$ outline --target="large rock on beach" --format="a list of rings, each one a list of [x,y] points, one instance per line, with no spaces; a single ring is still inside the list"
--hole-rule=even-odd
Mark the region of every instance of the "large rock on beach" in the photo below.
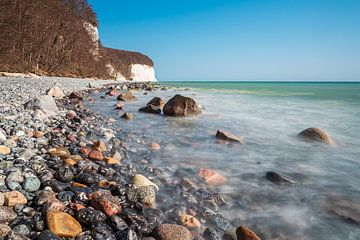
[[[308,128],[298,134],[298,137],[305,140],[312,141],[323,142],[323,143],[331,145],[335,143],[334,142],[330,135],[326,132],[323,130],[319,128]]]
[[[138,99],[130,92],[126,92],[119,94],[117,98],[117,100],[122,101],[135,101]]]
[[[201,110],[200,106],[196,103],[194,99],[177,94],[166,103],[163,109],[164,114],[168,116],[181,117],[187,117],[196,116],[201,114]]]
[[[59,112],[59,110],[53,97],[52,97],[48,95],[45,95],[34,98],[33,100],[31,100],[24,105],[25,109],[34,110],[40,110],[46,114],[47,116],[51,116],[54,115]]]
[[[222,130],[218,130],[216,134],[216,138],[221,140],[233,142],[237,142],[241,144],[243,144],[245,143],[244,139],[243,139],[240,137],[228,132]]]
[[[153,234],[157,240],[192,240],[193,238],[191,233],[189,230],[182,226],[173,224],[162,224],[153,229]]]
[[[151,105],[147,105],[147,106],[140,108],[139,111],[140,112],[155,114],[161,114],[161,109],[153,106]]]
[[[255,232],[252,231],[252,230],[245,226],[240,226],[240,227],[236,229],[236,232],[237,240],[261,240],[260,237],[257,236]]]
[[[82,228],[79,222],[69,214],[59,211],[51,211],[47,213],[47,221],[48,227],[52,233],[53,233],[59,237],[64,237],[73,238],[75,237],[82,232]]]
[[[47,95],[48,95],[54,98],[61,99],[65,97],[65,95],[63,91],[57,86],[56,86],[52,88],[47,91]]]
[[[162,109],[164,107],[165,103],[165,101],[159,97],[155,97],[145,105],[148,105],[146,106],[151,105],[158,108]]]

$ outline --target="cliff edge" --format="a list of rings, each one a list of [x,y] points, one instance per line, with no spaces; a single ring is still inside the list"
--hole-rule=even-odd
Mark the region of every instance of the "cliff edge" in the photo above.
[[[21,73],[32,73],[38,75],[72,77],[127,80],[144,81],[156,81],[153,61],[146,55],[135,52],[107,48],[101,45],[98,29],[98,21],[95,13],[86,0],[20,0],[16,1],[8,0],[2,0],[0,7],[0,72]]]

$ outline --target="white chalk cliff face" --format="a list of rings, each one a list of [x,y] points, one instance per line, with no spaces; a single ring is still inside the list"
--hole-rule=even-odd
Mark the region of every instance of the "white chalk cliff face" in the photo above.
[[[116,71],[114,67],[113,67],[110,63],[106,65],[107,70],[109,74],[117,80],[121,80],[123,81],[127,80],[121,73]]]
[[[155,71],[153,67],[148,65],[138,64],[132,64],[131,67],[131,75],[130,80],[139,81],[157,81],[155,75]]]
[[[88,22],[84,22],[83,24],[85,29],[89,35],[93,44],[93,47],[89,50],[91,54],[95,57],[98,57],[99,55],[99,32],[97,27]]]

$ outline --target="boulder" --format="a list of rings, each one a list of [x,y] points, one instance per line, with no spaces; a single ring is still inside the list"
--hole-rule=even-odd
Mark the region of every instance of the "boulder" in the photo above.
[[[177,94],[166,103],[163,109],[164,114],[168,116],[172,116],[177,117],[177,116],[188,117],[199,115],[201,114],[201,110],[200,106],[196,103],[194,99],[180,95]]]
[[[52,97],[48,95],[42,95],[44,96],[37,97],[32,100],[31,100],[24,105],[25,109],[34,110],[40,110],[46,114],[47,116],[51,116],[54,115],[59,112],[59,110],[53,97]]]
[[[279,184],[295,184],[295,179],[294,181],[291,177],[281,173],[273,171],[268,171],[266,174],[266,179],[274,183]]]
[[[226,177],[223,176],[216,172],[216,171],[205,168],[200,168],[198,172],[199,177],[201,177],[207,184],[214,185],[223,185],[227,181]]]
[[[153,229],[153,234],[157,240],[192,240],[193,238],[191,233],[189,230],[182,226],[173,224],[162,224]]]
[[[122,101],[135,101],[138,99],[130,92],[126,92],[119,94],[117,98],[117,100]]]
[[[166,102],[162,99],[158,97],[155,97],[145,105],[151,105],[155,107],[161,108],[162,109],[164,107],[165,103]]]
[[[48,227],[52,233],[60,237],[74,238],[75,237],[82,232],[82,228],[79,222],[69,214],[59,211],[51,211],[47,213],[47,223]]]
[[[240,226],[240,227],[236,229],[236,232],[237,240],[261,240],[260,237],[257,236],[255,232],[252,231],[252,230],[245,226]]]
[[[240,137],[234,135],[228,132],[222,130],[218,130],[216,134],[216,138],[222,140],[233,142],[237,142],[241,144],[244,144],[245,143],[244,139],[243,139]]]
[[[328,133],[321,129],[317,128],[308,128],[298,134],[298,138],[299,137],[305,140],[312,141],[323,142],[323,143],[331,145],[335,143],[334,142],[330,135]]]
[[[139,109],[139,112],[149,113],[156,114],[161,114],[161,109],[157,107],[155,107],[152,105],[148,105]]]
[[[56,86],[52,88],[47,91],[46,94],[54,98],[61,99],[65,97],[65,95],[63,91],[57,86]]]
[[[126,112],[120,117],[126,120],[130,120],[134,119],[134,117],[132,113]]]

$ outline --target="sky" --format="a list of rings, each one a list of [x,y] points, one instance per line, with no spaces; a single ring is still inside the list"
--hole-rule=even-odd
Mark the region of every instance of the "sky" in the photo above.
[[[156,0],[126,0],[89,0],[98,16],[101,42],[104,46],[127,50],[138,51],[151,57],[155,64],[156,75],[159,80],[287,80],[360,80],[360,0],[168,0],[164,1]]]

